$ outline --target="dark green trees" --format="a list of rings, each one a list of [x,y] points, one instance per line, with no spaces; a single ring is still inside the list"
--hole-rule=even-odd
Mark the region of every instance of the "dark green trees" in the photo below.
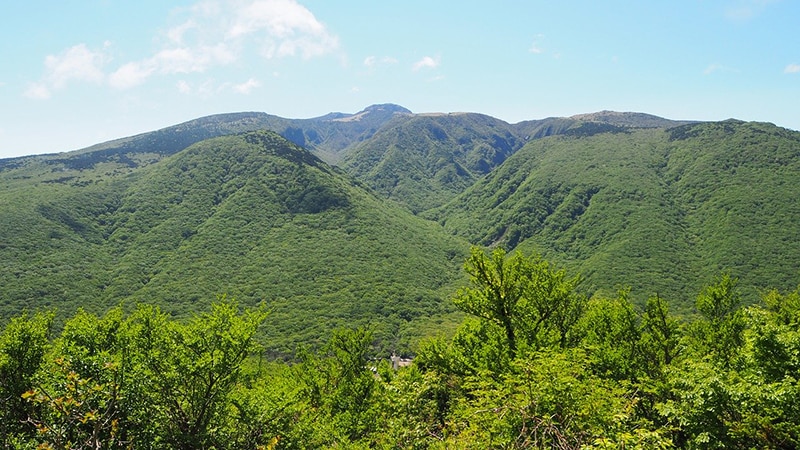
[[[30,389],[34,381],[34,377],[42,364],[46,352],[49,346],[50,331],[53,315],[49,313],[39,313],[32,316],[24,314],[11,320],[0,335],[0,445],[7,448],[13,445],[16,440],[29,431],[33,428],[27,419],[36,412],[36,408],[22,397]]]

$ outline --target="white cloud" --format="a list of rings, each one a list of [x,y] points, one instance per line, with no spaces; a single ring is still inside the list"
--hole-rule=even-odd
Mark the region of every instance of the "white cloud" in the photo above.
[[[43,83],[29,83],[28,88],[24,92],[24,96],[34,99],[39,99],[41,100],[50,98],[52,94],[50,89]]]
[[[54,91],[62,88],[72,81],[103,83],[117,89],[128,89],[142,84],[152,77],[158,75],[199,73],[240,61],[245,50],[256,47],[264,58],[276,58],[297,56],[307,59],[333,53],[339,48],[339,39],[307,9],[295,0],[202,0],[182,11],[184,16],[178,25],[168,29],[161,36],[162,47],[150,56],[138,60],[121,62],[109,75],[105,74],[104,67],[110,59],[104,51],[91,51],[83,43],[70,48],[58,55],[49,55],[45,60],[45,73],[39,81],[30,83],[24,94],[29,97],[42,99],[50,97]],[[247,85],[247,91],[255,87]]]
[[[220,66],[230,64],[234,62],[238,59],[237,53],[225,43],[219,43],[212,46],[206,45],[192,48],[188,47],[165,49],[155,55],[152,59],[154,63],[159,69],[161,73],[183,73],[202,72],[213,66]]]
[[[274,37],[279,38],[289,37],[298,34],[304,34],[321,35],[326,33],[325,28],[314,16],[310,11],[293,0],[257,0],[235,9],[235,21],[229,29],[228,34],[234,37],[264,30]]]
[[[150,58],[140,61],[126,63],[109,76],[109,85],[115,88],[124,89],[134,87],[143,83],[154,74],[170,74],[203,72],[214,66],[230,64],[236,60],[236,55],[224,42],[213,46],[201,46],[196,48],[184,47],[169,48],[160,51]]]
[[[101,52],[94,52],[88,49],[85,44],[79,44],[68,49],[58,56],[50,55],[46,57],[45,64],[48,80],[57,88],[61,88],[68,82],[72,80],[95,82],[101,82],[104,78],[102,66],[105,62],[106,58]]]
[[[203,56],[186,47],[173,48],[165,49],[159,52],[147,62],[158,68],[159,72],[168,74],[173,73],[187,73],[203,71],[206,66],[207,62]]]
[[[57,55],[48,55],[44,61],[45,73],[38,82],[30,83],[24,95],[32,98],[43,99],[49,98],[54,90],[62,89],[69,83],[73,81],[102,83],[105,78],[103,67],[109,58],[103,51],[92,51],[84,44],[78,44],[63,51]],[[104,45],[104,49],[110,46],[107,41]]]
[[[544,53],[541,43],[545,37],[543,34],[537,34],[528,50],[531,53],[536,54],[540,54]]]
[[[244,49],[252,45],[260,46],[259,54],[265,58],[300,56],[306,59],[327,54],[339,49],[338,39],[306,8],[293,0],[206,0],[197,3],[188,9],[190,17],[166,32],[167,44],[152,57],[139,62],[140,67],[152,68],[155,73],[167,74],[204,72],[214,67],[229,65],[239,60]]]
[[[236,92],[242,94],[249,94],[252,90],[261,86],[261,83],[257,80],[253,78],[249,78],[246,82],[239,84],[233,85],[232,89]]]
[[[338,37],[333,34],[306,8],[293,0],[256,0],[245,3],[234,3],[226,23],[230,23],[225,32],[225,40],[232,40],[254,38],[262,41],[262,55],[269,58],[299,55],[306,59],[327,54],[337,50],[339,46]]]
[[[368,67],[372,67],[379,64],[384,64],[388,65],[393,64],[397,64],[398,60],[392,57],[386,56],[379,58],[375,56],[369,56],[364,59],[363,65]]]
[[[179,80],[176,84],[176,86],[181,94],[190,94],[192,91],[190,84],[187,81],[183,80]]]
[[[800,73],[800,64],[794,63],[786,66],[784,70],[784,73],[789,74]]]
[[[709,75],[718,72],[736,73],[740,72],[736,69],[721,64],[713,63],[706,67],[702,74]]]
[[[206,98],[222,91],[231,86],[231,83],[226,83],[219,85],[212,79],[206,79],[202,81],[192,82],[183,79],[178,81],[175,85],[179,93],[186,95],[193,95]]]
[[[245,95],[249,94],[255,89],[261,87],[261,82],[254,78],[251,78],[244,82],[239,84],[227,82],[217,83],[214,79],[209,78],[201,82],[189,81],[182,79],[174,84],[179,93],[186,95],[194,95],[206,97],[224,92],[232,92]]]
[[[189,19],[183,23],[168,30],[166,34],[170,42],[171,42],[177,45],[183,45],[184,41],[184,35],[191,30],[197,28],[197,23],[193,19]]]
[[[434,58],[429,56],[425,56],[420,60],[414,63],[412,67],[413,71],[418,71],[424,68],[435,68],[440,65],[440,61],[438,57]]]
[[[125,64],[115,71],[110,74],[108,81],[110,86],[119,89],[127,89],[141,84],[154,73],[156,69],[152,62],[132,62]]]

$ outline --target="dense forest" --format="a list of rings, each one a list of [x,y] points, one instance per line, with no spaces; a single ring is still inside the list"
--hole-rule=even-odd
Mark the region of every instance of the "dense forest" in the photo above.
[[[796,288],[800,254],[800,133],[762,122],[674,122],[646,114],[607,112],[510,124],[478,113],[416,114],[396,105],[375,105],[360,112],[293,121],[256,112],[213,116],[72,152],[0,160],[0,442],[4,448],[554,448],[558,449],[659,448],[797,448],[800,443],[800,397],[796,378],[800,364],[800,290]],[[396,368],[394,354],[414,361]]]
[[[754,303],[770,287],[786,292],[796,287],[800,250],[798,216],[800,212],[800,133],[769,124],[734,121],[689,124],[642,114],[608,112],[511,124],[477,113],[415,114],[397,105],[374,105],[356,114],[335,113],[313,119],[293,120],[257,113],[216,115],[72,152],[0,160],[0,326],[24,309],[54,308],[56,330],[80,308],[98,315],[119,304],[129,314],[136,303],[152,303],[177,320],[207,309],[217,294],[226,293],[248,308],[267,301],[273,317],[263,328],[271,357],[292,358],[297,343],[320,347],[337,327],[372,325],[383,350],[410,352],[414,342],[438,329],[454,329],[463,316],[445,298],[467,280],[458,270],[471,244],[537,253],[584,278],[578,289],[585,295],[613,296],[620,286],[631,286],[630,301],[641,307],[652,294],[666,296],[675,314],[694,315],[693,297],[716,274],[726,272],[739,279],[744,304]]]
[[[321,349],[301,349],[290,363],[264,359],[264,343],[257,330],[272,319],[269,309],[240,307],[233,299],[219,297],[210,309],[186,321],[175,321],[157,307],[142,304],[128,314],[118,307],[100,315],[79,311],[54,333],[52,312],[23,313],[9,321],[0,336],[0,435],[4,448],[406,448],[553,448],[557,449],[756,448],[791,449],[800,445],[800,387],[796,378],[800,364],[800,292],[766,292],[759,303],[742,308],[736,279],[723,274],[702,290],[696,298],[697,317],[687,322],[669,312],[667,299],[653,295],[642,308],[632,305],[624,288],[616,296],[587,298],[575,289],[579,278],[537,256],[473,249],[464,266],[471,283],[452,295],[453,304],[467,315],[454,335],[441,335],[421,342],[411,366],[395,368],[384,353],[377,353],[370,327],[337,329]]]

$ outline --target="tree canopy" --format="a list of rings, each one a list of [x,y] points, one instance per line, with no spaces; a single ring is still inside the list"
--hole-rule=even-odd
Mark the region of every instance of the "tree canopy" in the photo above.
[[[0,444],[5,448],[135,448],[158,449],[233,448],[472,448],[613,449],[796,448],[800,443],[800,331],[800,289],[787,293],[767,290],[759,303],[742,307],[735,277],[720,275],[699,292],[693,318],[673,316],[662,296],[653,296],[641,307],[631,302],[628,288],[610,297],[580,295],[578,279],[539,257],[473,249],[464,266],[472,284],[454,294],[454,303],[468,315],[455,333],[431,338],[418,346],[412,365],[394,370],[369,327],[337,328],[323,347],[301,349],[290,363],[267,359],[258,329],[273,317],[265,308],[244,307],[222,296],[207,310],[187,320],[176,320],[154,306],[141,304],[129,312],[117,307],[101,316],[80,310],[57,332],[52,332],[52,313],[23,314],[10,320],[0,335]]]

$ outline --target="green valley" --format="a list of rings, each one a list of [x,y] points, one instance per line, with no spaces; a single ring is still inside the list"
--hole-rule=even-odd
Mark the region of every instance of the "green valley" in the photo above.
[[[415,114],[397,105],[376,105],[357,113],[298,120],[252,113],[213,116],[74,152],[0,160],[0,444],[5,448],[531,448],[594,449],[795,448],[800,441],[797,400],[800,242],[800,133],[764,123],[672,121],[645,114],[608,112],[511,124],[481,114]],[[410,367],[393,367],[388,356],[414,356]]]
[[[509,124],[479,113],[414,114],[398,105],[373,105],[356,114],[333,113],[315,119],[286,119],[261,113],[221,114],[68,153],[0,160],[0,236],[2,317],[7,318],[24,310],[57,309],[57,323],[79,308],[98,313],[122,303],[129,310],[141,302],[157,304],[175,317],[188,317],[224,293],[248,305],[266,302],[276,319],[266,327],[275,357],[292,355],[298,342],[319,345],[336,326],[371,323],[384,348],[411,350],[415,341],[437,329],[452,329],[459,318],[448,298],[465,279],[459,268],[471,244],[539,254],[582,277],[579,289],[587,295],[609,295],[627,286],[636,305],[657,293],[682,314],[694,315],[694,297],[713,277],[725,272],[740,279],[745,300],[752,303],[765,288],[788,290],[797,285],[798,259],[797,190],[800,138],[797,132],[761,123],[672,121],[645,114],[606,112]]]

